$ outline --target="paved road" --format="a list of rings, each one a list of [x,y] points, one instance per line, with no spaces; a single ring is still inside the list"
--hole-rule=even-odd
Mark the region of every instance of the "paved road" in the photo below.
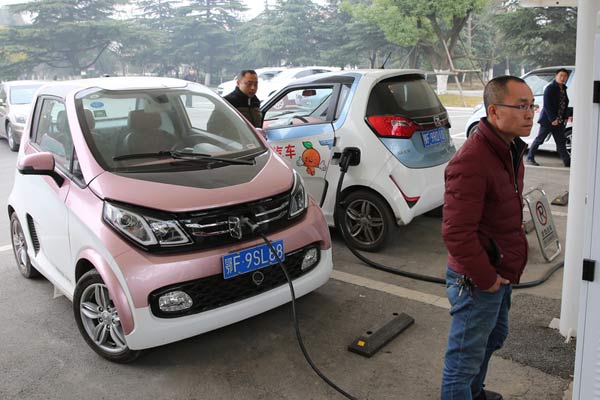
[[[17,272],[13,256],[6,246],[10,242],[7,214],[0,212],[0,321],[0,399],[149,399],[342,399],[310,370],[300,352],[293,333],[289,306],[284,306],[262,315],[210,333],[148,351],[138,362],[132,365],[111,364],[95,355],[80,337],[72,315],[71,303],[63,297],[53,298],[53,287],[45,280],[25,280]],[[306,345],[315,362],[332,379],[360,399],[437,399],[449,319],[443,286],[403,278],[368,268],[360,263],[345,247],[333,230],[335,275],[325,286],[298,301],[298,312]],[[443,276],[446,253],[440,238],[440,222],[439,218],[419,217],[408,226],[397,229],[395,239],[385,251],[372,257],[391,266],[420,273]],[[570,380],[526,360],[517,362],[510,356],[494,357],[489,377],[489,387],[504,392],[507,399],[561,399]],[[407,312],[417,322],[369,360],[345,350],[348,344],[368,329],[389,319],[394,312]],[[567,188],[568,170],[561,168],[527,168],[527,186],[544,184],[550,195]],[[0,204],[5,204],[12,183],[16,156],[0,140]],[[525,291],[546,303],[560,297],[562,274],[557,274],[545,285]],[[530,260],[525,279],[535,279],[549,266],[542,261],[535,238],[530,234]],[[560,237],[564,244],[566,210],[553,207]],[[539,158],[546,163],[559,165],[560,161],[551,154]],[[557,316],[548,311],[547,320]],[[561,342],[552,349],[554,355]]]

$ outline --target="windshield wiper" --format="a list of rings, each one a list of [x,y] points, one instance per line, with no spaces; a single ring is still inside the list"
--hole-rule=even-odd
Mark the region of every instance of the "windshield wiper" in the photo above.
[[[253,165],[255,164],[254,160],[237,159],[218,157],[213,156],[209,154],[188,152],[172,151],[158,151],[160,152],[148,153],[138,153],[121,155],[113,157],[113,161],[117,161],[133,159],[148,158],[160,158],[169,157],[171,158],[189,161],[215,161],[232,164],[249,165]]]
[[[168,157],[175,158],[171,151],[158,151],[160,152],[138,153],[120,155],[113,157],[112,161],[118,161],[131,159],[148,158],[159,158]]]
[[[209,154],[185,152],[174,151],[170,153],[173,158],[191,161],[201,160],[204,161],[217,161],[231,164],[250,165],[254,165],[255,163],[254,159],[250,160],[242,159],[228,158],[220,157],[216,157]]]

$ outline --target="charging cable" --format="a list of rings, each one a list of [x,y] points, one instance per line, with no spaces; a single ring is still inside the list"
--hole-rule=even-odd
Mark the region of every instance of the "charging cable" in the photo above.
[[[359,259],[368,266],[380,270],[397,275],[407,277],[412,279],[445,285],[447,281],[443,278],[404,271],[381,264],[366,257],[353,247],[347,237],[344,229],[339,227],[338,231],[340,232],[343,240],[350,251]],[[341,173],[339,178],[335,196],[335,205],[339,208],[343,181],[349,166],[360,164],[360,151],[358,148],[350,147],[344,149],[340,159],[339,165]],[[561,261],[548,270],[546,274],[541,278],[536,280],[512,285],[513,288],[518,289],[534,287],[546,282],[556,271],[563,267],[564,263]]]
[[[282,270],[288,283],[290,289],[292,310],[293,322],[297,340],[304,357],[315,373],[326,383],[335,390],[348,399],[352,400],[356,400],[358,399],[338,386],[325,375],[314,363],[307,351],[302,338],[296,311],[296,300],[294,288],[290,277],[287,270],[272,244],[270,240],[259,230],[259,226],[248,218],[244,217],[241,221],[249,227],[253,233],[257,233],[269,247],[271,252],[276,258],[278,264]]]

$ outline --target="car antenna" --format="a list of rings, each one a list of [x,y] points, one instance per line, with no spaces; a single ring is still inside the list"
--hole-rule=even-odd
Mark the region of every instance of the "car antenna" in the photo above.
[[[385,67],[385,65],[389,59],[392,53],[391,51],[390,51],[381,66],[380,69],[384,69]]]

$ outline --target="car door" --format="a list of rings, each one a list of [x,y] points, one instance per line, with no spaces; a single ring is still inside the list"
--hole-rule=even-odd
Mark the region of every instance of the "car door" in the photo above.
[[[55,170],[61,175],[66,177],[63,184],[59,186],[55,180],[48,176],[40,176],[30,175],[26,181],[28,186],[28,195],[26,209],[28,213],[28,221],[34,228],[39,241],[39,246],[35,251],[35,260],[49,273],[59,286],[65,288],[71,285],[68,270],[71,266],[71,256],[68,232],[68,212],[65,201],[73,184],[68,178],[70,165],[74,155],[71,133],[68,125],[65,106],[61,99],[50,97],[46,97],[37,102],[30,143],[26,150],[27,153],[44,152],[49,152],[53,154],[55,159]]]
[[[308,193],[320,204],[327,189],[326,172],[330,162],[335,138],[335,131],[333,123],[340,85],[336,84],[303,84],[290,86],[279,93],[262,108],[264,119],[263,127],[269,142],[274,150],[291,164],[304,179]]]

